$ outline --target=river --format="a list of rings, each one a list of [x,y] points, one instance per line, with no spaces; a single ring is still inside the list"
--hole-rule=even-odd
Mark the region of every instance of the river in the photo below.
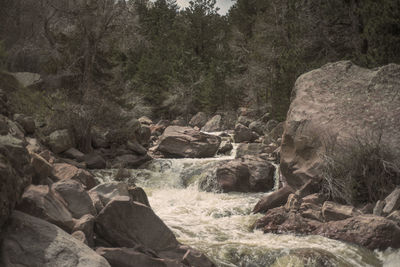
[[[220,193],[215,191],[215,167],[220,161],[233,159],[235,155],[235,148],[232,155],[228,156],[204,159],[154,159],[143,169],[130,170],[131,176],[126,182],[133,183],[144,188],[149,198],[150,204],[155,212],[172,230],[180,242],[193,247],[203,252],[219,266],[223,267],[238,266],[245,267],[280,266],[400,266],[400,250],[372,251],[353,245],[319,236],[300,236],[284,234],[265,234],[260,231],[252,229],[252,224],[263,215],[250,213],[257,202],[265,193]],[[100,170],[94,173],[101,182],[113,181],[116,170]]]

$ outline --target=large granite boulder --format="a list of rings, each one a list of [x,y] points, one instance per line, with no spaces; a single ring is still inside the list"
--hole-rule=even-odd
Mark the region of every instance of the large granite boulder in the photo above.
[[[138,245],[142,245],[146,248],[156,251],[162,251],[177,248],[178,242],[172,232],[153,211],[152,209],[147,206],[137,202],[131,201],[129,197],[120,196],[112,199],[99,214],[96,219],[96,233],[111,244],[117,247],[134,247]]]
[[[103,258],[84,244],[54,225],[38,218],[33,217],[18,211],[14,211],[10,221],[4,231],[0,255],[2,255],[0,261],[0,265],[5,267],[26,266],[39,266],[48,267],[63,266],[86,267],[110,267],[109,263]]]
[[[247,142],[251,142],[255,141],[258,137],[258,135],[250,129],[244,125],[239,123],[237,123],[235,127],[234,138],[235,143]]]
[[[216,177],[218,184],[224,193],[232,191],[241,192],[266,192],[272,190],[274,186],[274,179],[275,167],[268,161],[252,156],[245,156],[247,157],[226,162],[217,168]]]
[[[300,76],[296,82],[293,92],[293,99],[288,112],[284,130],[281,151],[281,171],[288,184],[296,189],[300,187],[310,179],[317,181],[321,175],[320,167],[327,150],[328,141],[334,139],[337,144],[344,144],[351,145],[357,138],[365,136],[376,131],[382,133],[381,144],[391,148],[393,153],[400,155],[400,96],[399,92],[400,74],[400,65],[392,64],[371,70],[359,67],[348,61],[343,61],[329,64]]]
[[[20,211],[24,212],[30,215],[40,218],[56,225],[69,232],[72,230],[74,224],[72,215],[66,207],[66,204],[60,195],[54,192],[46,185],[41,185],[37,186],[33,185],[29,185],[26,189],[22,196],[21,202],[17,205],[16,209]]]
[[[198,158],[211,157],[215,155],[218,149],[221,142],[221,138],[217,136],[207,134],[197,131],[192,128],[188,127],[173,126],[169,126],[164,132],[160,139],[160,142],[158,146],[158,150],[166,157],[191,158]]]

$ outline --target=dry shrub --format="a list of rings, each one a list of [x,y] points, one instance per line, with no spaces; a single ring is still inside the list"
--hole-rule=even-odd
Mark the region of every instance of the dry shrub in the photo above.
[[[325,142],[326,150],[324,156],[324,162],[321,167],[322,173],[322,192],[327,195],[330,199],[340,202],[352,205],[376,201],[382,199],[390,193],[396,185],[400,184],[400,164],[399,160],[391,147],[382,142],[382,131],[365,136],[357,136],[345,144],[339,144],[335,138],[328,138],[328,142]]]

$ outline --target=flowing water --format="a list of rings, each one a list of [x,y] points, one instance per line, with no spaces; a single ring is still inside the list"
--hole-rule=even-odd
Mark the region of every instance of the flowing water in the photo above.
[[[373,252],[362,248],[319,236],[304,236],[265,234],[257,230],[252,230],[252,224],[263,215],[251,213],[252,208],[263,195],[269,193],[222,193],[216,192],[215,181],[215,167],[222,162],[235,158],[235,148],[232,155],[217,158],[201,159],[154,159],[144,169],[130,170],[132,176],[125,182],[133,183],[144,188],[149,198],[150,204],[155,212],[172,230],[180,242],[193,247],[203,252],[219,266],[244,266],[248,267],[267,266],[400,266],[400,250],[388,250],[384,252]],[[100,170],[96,172],[96,177],[103,182],[112,181],[117,170]]]

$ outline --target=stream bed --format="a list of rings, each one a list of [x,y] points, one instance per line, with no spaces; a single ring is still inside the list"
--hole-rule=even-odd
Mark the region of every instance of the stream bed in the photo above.
[[[213,190],[215,178],[215,168],[221,161],[230,160],[235,157],[234,153],[230,156],[202,159],[155,159],[150,162],[142,169],[130,170],[131,177],[123,181],[142,187],[147,194],[152,208],[155,212],[172,230],[180,242],[202,251],[220,267],[236,266],[244,267],[279,266],[400,266],[400,250],[372,251],[353,245],[319,236],[300,236],[284,234],[266,234],[258,230],[252,230],[252,224],[263,215],[251,213],[254,206],[263,195],[269,193],[221,193]],[[99,170],[94,173],[99,181],[104,182],[113,181],[117,170]]]

